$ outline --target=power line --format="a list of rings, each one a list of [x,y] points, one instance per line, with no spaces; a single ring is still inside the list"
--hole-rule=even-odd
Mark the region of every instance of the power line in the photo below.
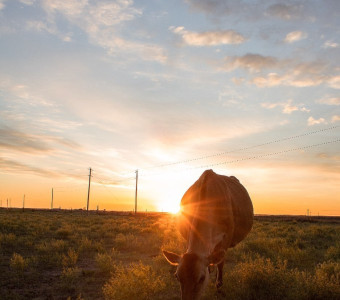
[[[246,157],[231,161],[226,161],[212,164],[208,165],[205,165],[197,167],[187,168],[189,169],[208,168],[214,166],[235,163],[243,161],[261,158],[271,156],[287,153],[316,147],[329,144],[340,142],[340,138],[335,140],[329,141],[316,144],[309,145],[290,149],[264,154],[254,156]]]
[[[339,125],[335,125],[337,126],[334,126],[306,133],[283,138],[251,146],[247,147],[245,147],[233,150],[225,151],[218,153],[194,158],[175,162],[157,165],[152,166],[144,168],[140,168],[143,170],[149,170],[149,169],[165,167],[180,164],[191,162],[195,161],[223,155],[241,151],[243,151],[260,147],[285,141],[299,138],[307,136],[314,134],[331,130],[340,127]]]

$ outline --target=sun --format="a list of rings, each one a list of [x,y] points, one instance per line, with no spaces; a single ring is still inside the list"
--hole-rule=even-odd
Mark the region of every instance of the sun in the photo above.
[[[168,212],[174,214],[175,214],[179,213],[180,209],[180,205],[178,201],[170,200],[170,199],[167,201],[165,200],[161,202],[159,202],[158,206],[158,210],[164,212]]]

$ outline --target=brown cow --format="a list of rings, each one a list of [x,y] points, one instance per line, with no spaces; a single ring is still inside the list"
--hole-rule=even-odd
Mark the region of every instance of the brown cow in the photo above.
[[[245,238],[252,228],[253,220],[253,208],[251,200],[246,190],[236,177],[219,175],[210,170],[206,170],[200,177],[187,191],[184,195],[181,201],[181,213],[179,221],[179,228],[182,235],[187,241],[187,252],[181,256],[171,252],[163,251],[163,254],[170,263],[177,266],[177,270],[175,274],[181,285],[182,300],[192,299],[197,300],[202,295],[203,291],[209,280],[209,273],[208,269],[209,265],[217,265],[217,273],[216,284],[217,288],[222,287],[222,273],[224,262],[225,251],[229,248],[233,247]]]

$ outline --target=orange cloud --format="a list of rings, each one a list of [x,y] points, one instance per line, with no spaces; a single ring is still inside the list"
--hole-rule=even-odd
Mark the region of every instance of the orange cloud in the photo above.
[[[307,38],[308,35],[305,33],[301,31],[294,31],[287,34],[284,41],[287,43],[293,43],[301,40]]]
[[[231,44],[240,44],[244,42],[245,38],[240,34],[235,31],[231,30],[212,31],[202,32],[196,32],[188,31],[183,27],[171,27],[170,30],[172,30],[175,34],[180,35],[184,43],[191,46],[213,46]]]

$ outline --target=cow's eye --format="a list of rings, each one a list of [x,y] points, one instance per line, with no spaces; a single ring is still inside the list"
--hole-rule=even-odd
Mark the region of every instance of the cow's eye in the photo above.
[[[205,280],[205,275],[204,275],[202,276],[201,276],[199,280],[199,284],[202,284]]]
[[[179,281],[179,278],[177,273],[174,274],[174,275],[177,280]]]

